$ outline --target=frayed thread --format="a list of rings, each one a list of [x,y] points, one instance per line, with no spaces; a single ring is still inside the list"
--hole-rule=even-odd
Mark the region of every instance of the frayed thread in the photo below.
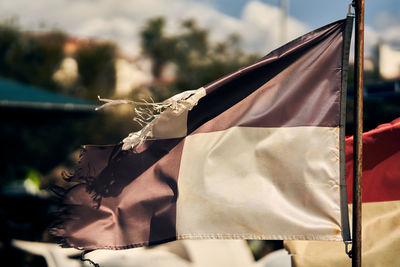
[[[64,235],[65,233],[65,226],[68,221],[72,219],[71,213],[70,213],[72,205],[65,202],[68,192],[75,187],[73,186],[66,188],[55,185],[52,185],[48,190],[50,191],[53,199],[58,205],[58,209],[51,212],[50,216],[53,218],[52,222],[49,226],[49,233],[54,241],[62,247],[67,248],[73,247],[69,243]],[[80,184],[85,183],[89,183],[90,177],[85,176],[82,172],[82,161],[87,151],[85,147],[81,146],[78,162],[76,166],[73,170],[63,171],[61,174],[63,179],[67,182],[71,182]]]
[[[142,128],[140,131],[130,133],[122,142],[123,142],[122,150],[127,150],[141,145],[149,138],[153,138],[153,129],[160,119],[161,118],[175,119],[184,112],[191,110],[206,93],[205,89],[203,87],[196,90],[189,90],[173,96],[162,102],[158,103],[144,101],[118,100],[104,99],[99,97],[99,100],[106,103],[95,109],[98,110],[107,107],[122,104],[127,104],[134,105],[136,116],[133,120],[139,124]]]
[[[71,170],[64,170],[61,174],[63,179],[67,182],[76,182],[78,181],[77,177],[79,178],[83,178],[76,174],[80,173],[81,169],[82,160],[87,150],[86,149],[84,146],[81,146],[81,148],[79,151],[79,155],[78,162],[75,168]],[[52,189],[54,189],[53,187]]]

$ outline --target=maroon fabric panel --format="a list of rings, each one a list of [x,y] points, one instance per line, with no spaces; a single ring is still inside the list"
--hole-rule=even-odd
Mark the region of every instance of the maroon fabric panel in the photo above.
[[[399,118],[390,123],[384,124],[375,129],[363,134],[363,151],[362,166],[363,170],[362,175],[362,202],[396,201],[400,200],[400,118]],[[347,182],[348,202],[352,204],[353,186],[353,137],[346,137],[346,176]]]
[[[82,248],[86,250],[103,248],[108,249],[121,249],[158,243],[176,239],[176,202],[178,194],[177,183],[181,153],[183,148],[183,139],[148,141],[141,147],[141,151],[121,150],[121,145],[105,146],[85,146],[78,170],[69,180],[80,183],[66,192],[64,203],[67,212],[61,216],[64,221],[53,229],[53,235],[62,238],[63,245],[69,247]]]
[[[314,126],[338,126],[340,115],[340,97],[342,62],[343,37],[346,20],[341,20],[307,34],[274,51],[259,61],[206,86],[207,95],[201,99],[196,107],[189,112],[188,121],[189,132],[207,132],[221,130],[234,126],[269,127]]]

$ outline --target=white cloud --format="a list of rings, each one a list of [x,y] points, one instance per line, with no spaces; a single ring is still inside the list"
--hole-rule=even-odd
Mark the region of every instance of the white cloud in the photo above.
[[[253,47],[254,49],[259,51],[266,48],[271,49],[278,47],[281,41],[281,33],[282,29],[280,25],[281,21],[281,10],[276,7],[264,4],[260,2],[253,1],[248,3],[244,9],[242,17],[243,26],[244,26],[243,32],[246,32],[245,36],[247,37],[245,41],[249,47]],[[307,32],[309,29],[305,24],[290,17],[289,16],[287,23],[287,28],[286,41],[293,39]]]
[[[22,28],[30,30],[40,30],[40,25],[45,23],[47,29],[57,27],[79,37],[93,37],[114,40],[125,50],[135,54],[139,53],[139,34],[144,24],[146,19],[156,16],[164,16],[168,23],[168,32],[175,32],[181,20],[187,18],[195,18],[201,27],[211,28],[210,38],[215,41],[224,39],[228,34],[235,33],[241,34],[246,50],[255,51],[265,54],[279,44],[279,27],[280,13],[279,9],[270,5],[255,1],[247,3],[240,18],[235,18],[219,12],[209,4],[196,2],[189,0],[148,0],[144,1],[138,0],[123,1],[105,0],[15,0],[0,2],[0,17],[4,18],[11,15],[18,16]],[[305,24],[289,17],[288,24],[288,39],[292,39],[306,32],[308,28]]]

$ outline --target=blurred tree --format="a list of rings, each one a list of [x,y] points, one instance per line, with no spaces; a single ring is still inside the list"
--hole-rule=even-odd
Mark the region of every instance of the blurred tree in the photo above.
[[[66,34],[60,31],[55,30],[48,33],[31,33],[21,31],[17,23],[13,21],[0,23],[0,76],[19,81],[25,83],[42,87],[49,90],[58,91],[72,95],[92,100],[97,99],[97,94],[106,97],[110,97],[114,92],[116,80],[115,60],[116,58],[116,47],[114,43],[108,42],[83,41],[79,43],[78,48],[74,56],[78,64],[79,81],[70,88],[66,88],[55,81],[53,76],[56,71],[65,57],[64,50],[64,45],[68,38]]]
[[[77,94],[87,99],[96,100],[98,95],[105,97],[110,97],[114,92],[116,80],[115,57],[116,59],[116,48],[115,44],[109,42],[101,43],[88,42],[81,45],[77,51],[76,58],[78,65],[78,71],[80,78],[80,82],[81,86],[78,89]]]
[[[181,22],[181,31],[173,35],[165,35],[166,21],[160,17],[149,20],[141,33],[141,42],[143,54],[147,56],[152,62],[153,66],[152,71],[156,81],[153,92],[156,98],[164,98],[170,95],[184,90],[195,89],[256,60],[259,56],[244,53],[241,47],[240,37],[234,33],[225,40],[215,44],[210,42],[209,37],[209,31],[199,27],[193,19],[187,19]],[[164,82],[163,78],[163,74],[168,67],[174,67],[174,72],[175,78],[173,82]]]
[[[155,78],[159,79],[161,75],[162,69],[170,57],[169,53],[171,52],[170,49],[173,45],[173,41],[166,37],[164,33],[165,21],[163,17],[151,18],[153,19],[148,20],[147,24],[143,30],[141,34],[141,42],[143,54],[147,56],[151,59],[152,63],[152,72]]]
[[[52,76],[54,72],[58,67],[64,56],[63,51],[63,45],[66,39],[65,34],[59,31],[54,31],[47,34],[32,34],[22,33],[16,25],[12,24],[0,25],[0,75],[4,77],[39,86],[52,90],[60,90],[59,86],[53,81]]]

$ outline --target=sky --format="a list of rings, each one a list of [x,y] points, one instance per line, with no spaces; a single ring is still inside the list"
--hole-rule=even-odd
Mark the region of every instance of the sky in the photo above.
[[[195,18],[200,26],[210,28],[210,36],[213,41],[222,40],[232,33],[236,33],[241,36],[245,50],[262,54],[266,54],[281,44],[280,26],[281,16],[278,0],[146,0],[0,0],[0,21],[4,21],[13,17],[17,18],[23,30],[46,30],[57,28],[79,38],[96,38],[116,41],[126,53],[136,55],[140,53],[139,40],[139,33],[148,18],[159,16],[165,17],[168,22],[167,33],[173,33],[178,31],[180,21],[186,18]],[[291,0],[289,6],[287,42],[305,33],[346,16],[349,0]],[[365,47],[367,55],[371,54],[373,46],[380,40],[393,44],[400,44],[400,0],[366,0],[365,9],[366,24],[365,29]]]

